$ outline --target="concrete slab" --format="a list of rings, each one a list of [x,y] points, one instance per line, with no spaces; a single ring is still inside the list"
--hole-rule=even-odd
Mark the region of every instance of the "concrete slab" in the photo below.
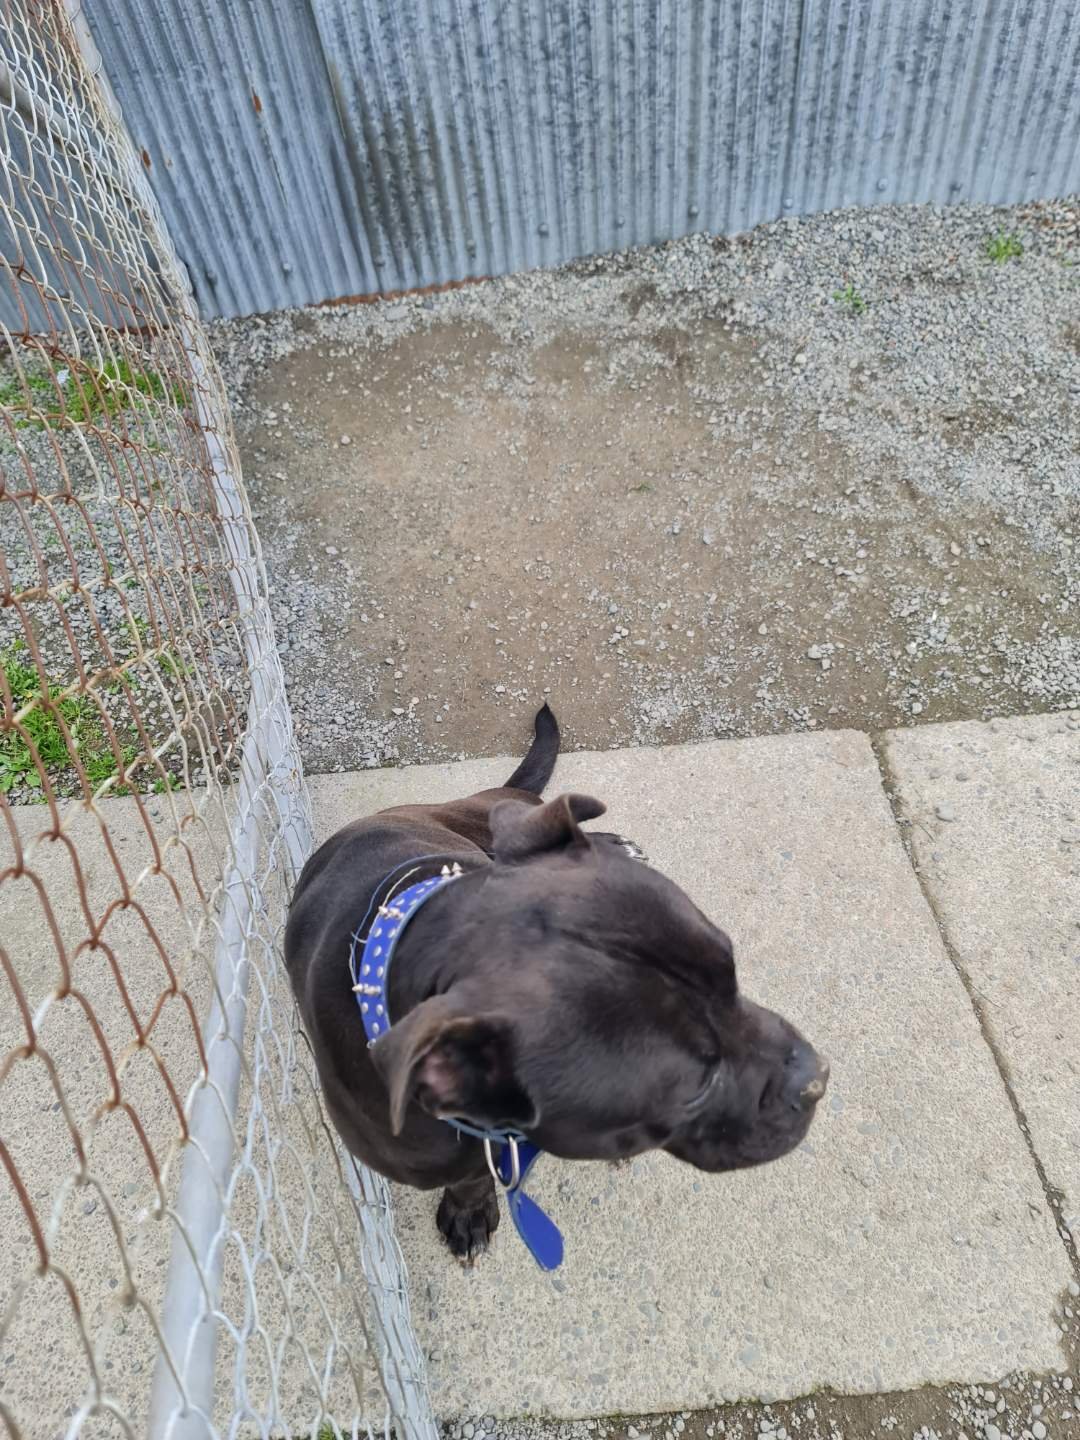
[[[707,1177],[660,1156],[619,1167],[541,1163],[533,1190],[565,1230],[568,1259],[554,1277],[538,1273],[508,1226],[475,1273],[462,1273],[436,1243],[432,1197],[398,1193],[398,1225],[412,1277],[414,1313],[429,1355],[435,1404],[440,1414],[607,1414],[698,1407],[726,1398],[795,1396],[823,1386],[861,1393],[1061,1365],[1063,1358],[1051,1310],[1069,1280],[1068,1261],[993,1060],[898,837],[868,741],[851,732],[569,756],[560,761],[556,786],[593,792],[609,803],[609,823],[632,836],[733,935],[744,989],[789,1014],[834,1060],[830,1099],[806,1146],[777,1166],[732,1177]],[[317,778],[313,787],[320,830],[391,803],[446,798],[505,778],[508,762],[483,762]]]
[[[1080,717],[1061,714],[891,732],[884,745],[904,814],[911,820],[911,848],[948,940],[975,989],[989,1033],[1005,1063],[1048,1179],[1064,1196],[1063,1218],[1080,1244]]]

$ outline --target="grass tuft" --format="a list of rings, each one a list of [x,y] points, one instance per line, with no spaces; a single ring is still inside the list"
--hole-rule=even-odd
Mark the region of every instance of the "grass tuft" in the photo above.
[[[985,252],[989,260],[994,263],[1004,263],[1012,259],[1019,259],[1023,253],[1023,247],[1019,238],[1015,233],[999,231],[985,242]]]
[[[31,743],[36,750],[47,779],[51,780],[72,767],[73,760],[64,731],[65,725],[91,786],[95,791],[118,774],[117,759],[110,744],[94,701],[89,696],[68,696],[61,699],[62,687],[50,681],[43,692],[38,671],[24,660],[25,645],[18,640],[0,655],[0,665],[16,712],[31,706],[21,722],[22,729],[0,730],[0,793],[6,794],[19,785],[43,793],[45,781],[35,762]],[[130,744],[120,749],[125,766],[136,758],[138,751]],[[116,786],[113,793],[127,793],[127,786]]]
[[[53,429],[72,424],[88,424],[112,417],[124,410],[168,400],[182,409],[186,403],[186,392],[181,385],[168,386],[156,371],[135,369],[125,360],[107,362],[99,369],[84,368],[80,371],[70,364],[59,366],[55,372],[11,375],[0,381],[0,407],[26,412],[13,422],[17,428]]]
[[[850,281],[843,289],[839,289],[833,292],[833,298],[837,303],[845,306],[853,315],[860,315],[865,312],[868,307],[868,303],[859,293]]]

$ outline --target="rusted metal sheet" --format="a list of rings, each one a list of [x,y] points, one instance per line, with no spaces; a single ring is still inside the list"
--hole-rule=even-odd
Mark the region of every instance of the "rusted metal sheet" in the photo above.
[[[408,0],[98,0],[86,9],[107,69],[205,314],[236,314],[495,274],[703,230],[731,232],[786,214],[885,201],[1011,201],[1080,191],[1080,11],[1060,0]]]

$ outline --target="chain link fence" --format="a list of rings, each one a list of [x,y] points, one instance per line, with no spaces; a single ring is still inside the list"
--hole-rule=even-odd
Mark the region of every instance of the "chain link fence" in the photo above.
[[[289,889],[311,846],[311,824],[270,617],[262,560],[243,490],[221,381],[181,271],[79,14],[61,0],[0,0],[0,1115],[0,1416],[12,1437],[276,1435],[435,1435],[384,1183],[341,1153],[328,1126],[281,962],[280,941]]]

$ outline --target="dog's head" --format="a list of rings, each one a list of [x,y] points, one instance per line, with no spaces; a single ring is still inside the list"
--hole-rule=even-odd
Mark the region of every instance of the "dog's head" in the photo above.
[[[440,946],[438,992],[400,1019],[370,1053],[390,1092],[392,1125],[400,1131],[410,1101],[437,1116],[463,1118],[483,1127],[520,1127],[544,1150],[569,1159],[613,1159],[660,1147],[703,1170],[720,1171],[763,1163],[788,1153],[804,1138],[827,1082],[828,1066],[790,1023],[739,995],[731,943],[670,880],[630,857],[614,837],[585,834],[579,822],[603,814],[604,806],[586,796],[566,795],[540,806],[506,800],[493,810],[494,863],[469,881],[448,888],[438,914],[438,933],[427,926],[424,944]]]

